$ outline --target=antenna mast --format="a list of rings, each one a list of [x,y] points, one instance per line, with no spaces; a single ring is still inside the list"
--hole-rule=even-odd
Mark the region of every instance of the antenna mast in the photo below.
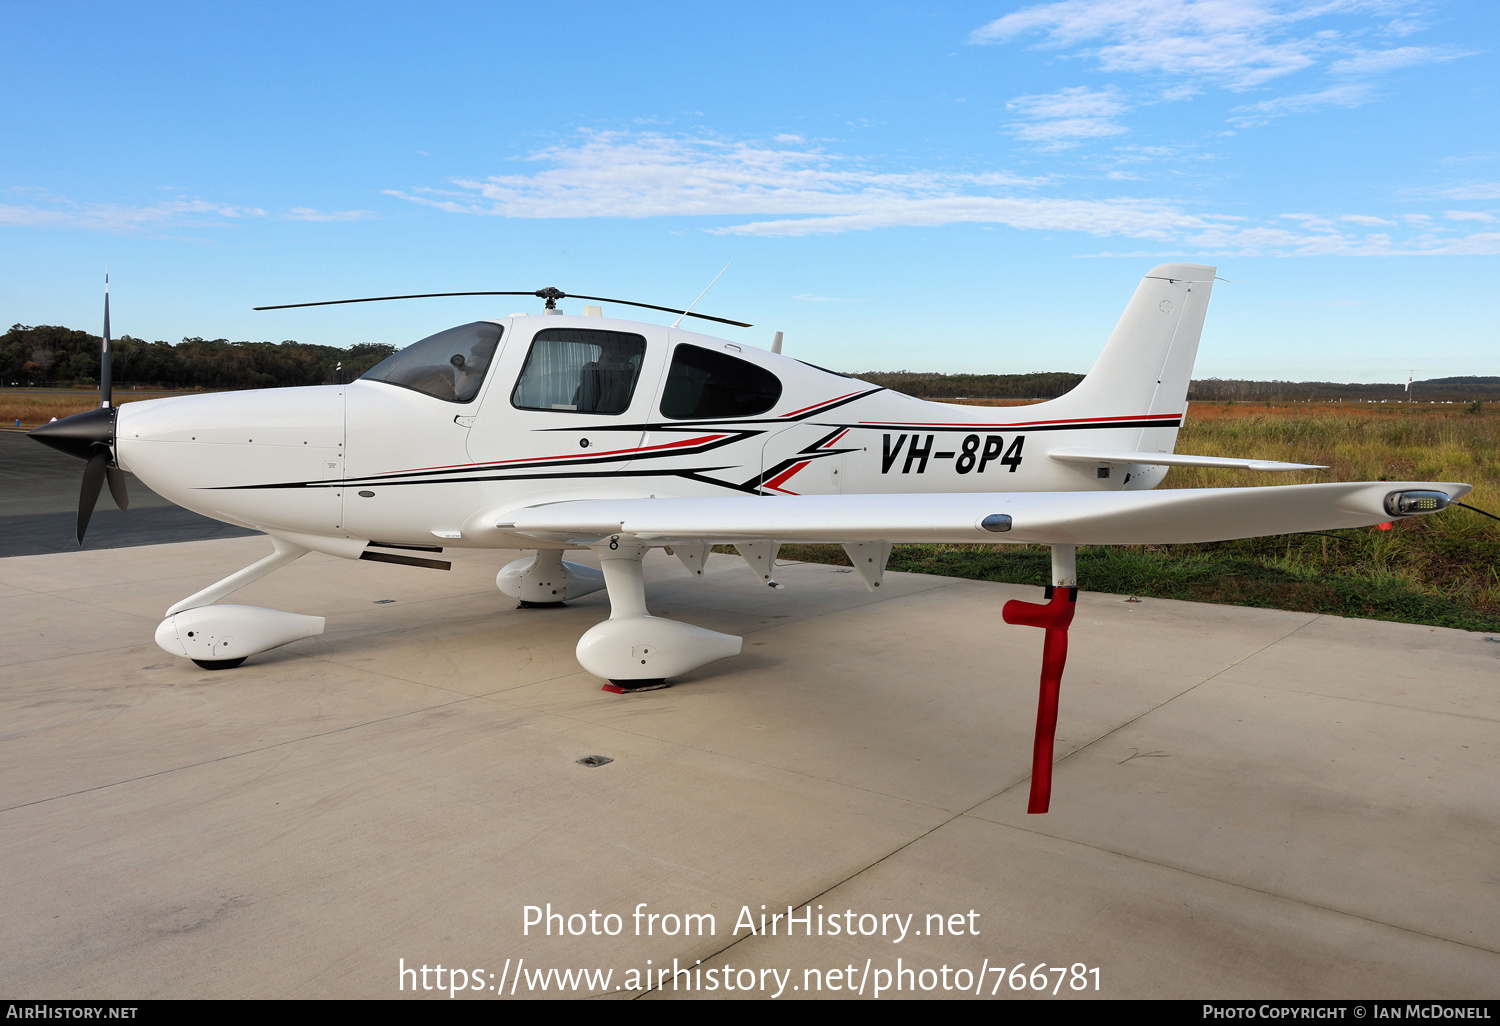
[[[672,325],[673,329],[680,324],[683,317],[688,316],[696,305],[707,293],[732,264],[732,261],[725,266],[703,291]]]

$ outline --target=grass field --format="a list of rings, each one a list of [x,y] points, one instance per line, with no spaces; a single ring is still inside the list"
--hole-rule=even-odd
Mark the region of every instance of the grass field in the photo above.
[[[1488,631],[1500,629],[1500,523],[1459,507],[1395,523],[1392,530],[1363,529],[1197,545],[1083,548],[1078,555],[1079,586],[1087,590],[1308,611]],[[1176,450],[1200,455],[1252,457],[1330,466],[1328,470],[1278,474],[1173,467],[1162,487],[1220,487],[1382,479],[1468,482],[1475,490],[1464,502],[1500,515],[1500,409],[1488,403],[1477,413],[1464,406],[1441,404],[1192,404]],[[1014,583],[1046,584],[1050,557],[1043,546],[897,546],[890,569]],[[849,564],[837,546],[785,546],[781,559]]]
[[[98,408],[98,390],[41,389],[0,389],[0,426],[33,428],[54,418],[60,418]],[[189,393],[161,391],[135,391],[115,389],[111,398],[117,405],[129,402]]]
[[[1440,514],[1397,522],[1389,532],[1369,529],[1199,545],[1086,548],[1079,555],[1079,584],[1087,590],[1301,610],[1483,630],[1500,630],[1500,523],[1456,507]],[[1162,487],[1221,487],[1380,479],[1460,481],[1475,485],[1466,502],[1500,515],[1500,407],[1439,404],[1193,404],[1178,440],[1177,451],[1202,455],[1252,457],[1330,466],[1327,471],[1274,474],[1192,468],[1172,468]],[[1045,584],[1049,556],[1043,547],[987,546],[897,546],[891,569],[1021,583]],[[95,407],[95,393],[79,390],[0,390],[0,425],[28,427]],[[848,564],[837,546],[786,546],[781,558]],[[115,398],[122,402],[171,394],[120,391]],[[982,405],[1020,405],[999,400]]]

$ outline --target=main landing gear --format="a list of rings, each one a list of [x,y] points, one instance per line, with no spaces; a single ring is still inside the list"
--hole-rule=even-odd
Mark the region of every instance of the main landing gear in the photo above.
[[[642,560],[649,547],[627,541],[617,536],[591,547],[599,558],[611,605],[610,618],[587,631],[577,644],[576,656],[586,670],[609,681],[604,690],[620,693],[663,685],[668,677],[679,675],[716,660],[740,654],[743,639],[651,615],[646,610]]]
[[[602,572],[588,566],[563,560],[561,549],[538,549],[533,557],[515,560],[501,569],[496,577],[496,586],[503,593],[518,600],[518,608],[543,608],[560,606],[565,602],[598,591],[606,586]]]

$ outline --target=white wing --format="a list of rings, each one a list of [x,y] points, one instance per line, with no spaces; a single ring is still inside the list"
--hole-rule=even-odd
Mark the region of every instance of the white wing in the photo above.
[[[1093,544],[1160,544],[1201,542],[1372,525],[1394,519],[1386,504],[1393,492],[1440,492],[1455,500],[1471,490],[1468,484],[1421,482],[1357,482],[1260,487],[1122,492],[978,493],[576,500],[525,508],[504,515],[495,526],[504,531],[541,540],[586,544],[620,534],[652,544],[697,541],[728,543],[755,540],[838,543],[877,540],[895,542]]]

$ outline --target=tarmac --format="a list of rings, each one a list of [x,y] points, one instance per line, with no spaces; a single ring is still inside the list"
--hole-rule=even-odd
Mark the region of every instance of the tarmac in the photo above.
[[[117,510],[106,487],[96,504],[82,546],[76,539],[76,522],[84,463],[29,439],[23,430],[0,427],[0,558],[84,549],[88,550],[211,538],[251,536],[256,533],[210,519],[176,506],[150,490],[133,475],[125,474],[130,502],[129,511]]]
[[[0,558],[0,995],[16,998],[449,998],[508,999],[544,996],[826,998],[1496,998],[1500,982],[1500,642],[1478,633],[1295,613],[1083,593],[1063,683],[1051,813],[1025,814],[1042,632],[1001,623],[1006,598],[1038,599],[1041,589],[895,573],[877,595],[835,566],[783,564],[773,592],[734,557],[713,556],[702,581],[659,551],[646,560],[651,612],[745,637],[744,654],[697,670],[664,690],[613,696],[575,663],[575,640],[609,611],[602,591],[559,609],[516,610],[492,579],[513,553],[454,551],[451,573],[310,555],[236,594],[231,601],[327,616],[327,632],[214,673],[160,651],[151,634],[168,605],[270,551],[254,536]]]

